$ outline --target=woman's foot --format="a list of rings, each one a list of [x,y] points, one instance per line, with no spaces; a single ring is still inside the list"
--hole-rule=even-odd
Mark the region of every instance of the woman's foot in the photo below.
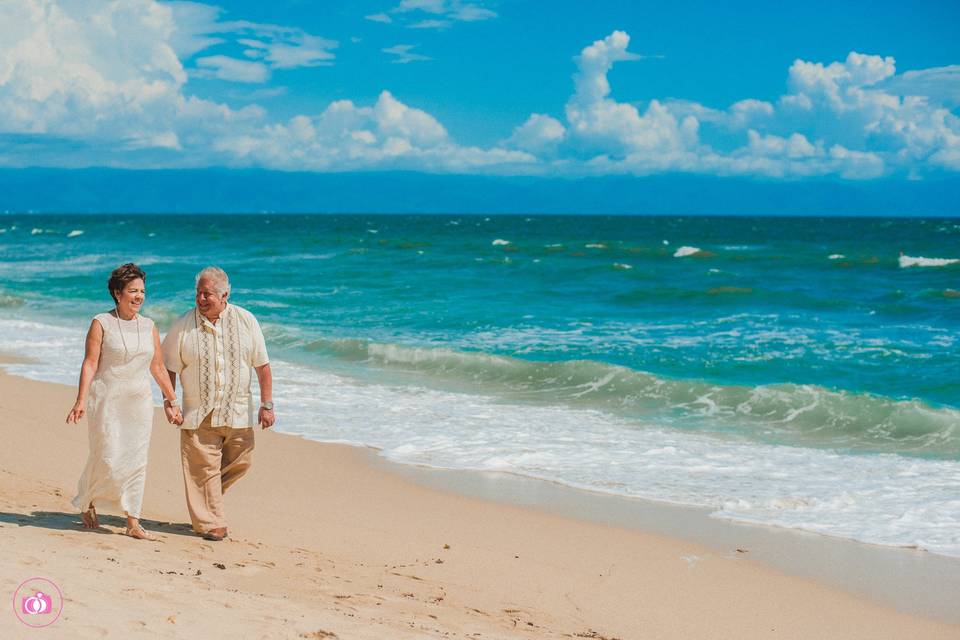
[[[87,511],[81,512],[82,519],[84,528],[89,529],[99,529],[99,521],[93,504],[90,504]]]
[[[136,539],[152,541],[157,541],[159,538],[147,531],[136,521],[132,522],[128,522],[126,531],[126,535],[130,536]]]

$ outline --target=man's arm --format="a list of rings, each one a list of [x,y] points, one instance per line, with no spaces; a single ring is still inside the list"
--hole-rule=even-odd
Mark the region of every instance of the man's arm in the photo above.
[[[255,367],[255,371],[257,376],[260,389],[261,402],[261,406],[258,412],[258,423],[265,429],[270,428],[275,422],[275,414],[272,405],[272,374],[269,362],[259,367]],[[270,407],[269,409],[263,406],[265,404]]]

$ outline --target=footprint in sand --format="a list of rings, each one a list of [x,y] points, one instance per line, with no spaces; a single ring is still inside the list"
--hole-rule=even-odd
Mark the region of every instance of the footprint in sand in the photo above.
[[[276,564],[270,561],[246,560],[243,562],[237,562],[233,564],[236,569],[236,572],[242,575],[253,575],[263,571],[275,568]]]
[[[515,627],[539,628],[539,625],[534,624],[532,621],[533,615],[528,611],[521,609],[512,608],[508,609],[503,609],[503,613],[507,614]]]

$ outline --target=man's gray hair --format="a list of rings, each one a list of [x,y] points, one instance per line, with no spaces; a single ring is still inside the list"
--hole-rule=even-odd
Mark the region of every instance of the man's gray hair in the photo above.
[[[203,279],[214,281],[217,293],[221,295],[229,293],[231,289],[229,280],[225,271],[219,267],[209,266],[200,271],[196,276],[195,283],[195,287]]]

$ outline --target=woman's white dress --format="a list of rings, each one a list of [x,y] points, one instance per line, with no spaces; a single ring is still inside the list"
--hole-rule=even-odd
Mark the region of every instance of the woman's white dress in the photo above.
[[[94,317],[103,326],[103,338],[98,369],[92,381],[88,399],[89,456],[78,486],[78,494],[71,503],[83,512],[91,502],[96,508],[105,507],[120,510],[133,517],[140,517],[145,482],[149,444],[154,410],[150,384],[150,364],[154,354],[153,321],[138,315],[132,320],[125,321],[110,313],[102,313]]]

